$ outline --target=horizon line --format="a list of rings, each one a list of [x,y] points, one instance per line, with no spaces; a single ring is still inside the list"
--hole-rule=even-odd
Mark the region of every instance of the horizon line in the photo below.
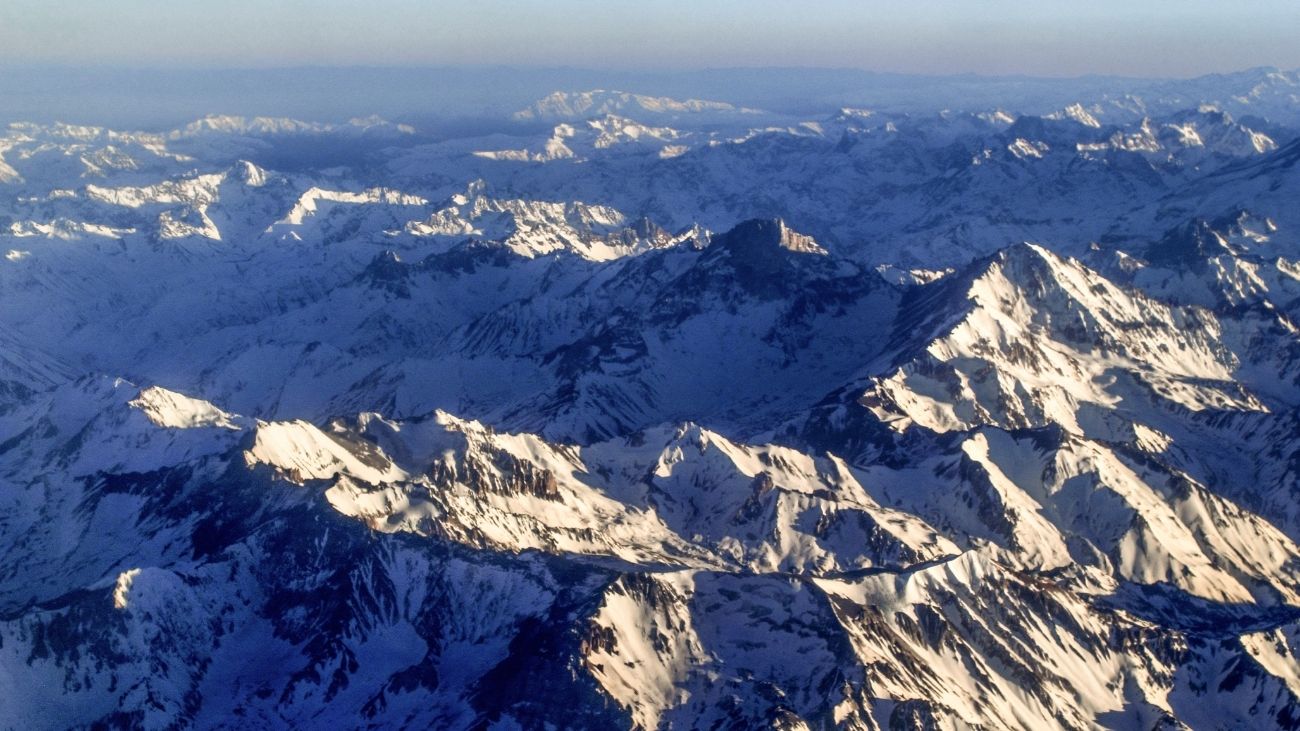
[[[749,72],[787,72],[857,74],[879,77],[898,77],[920,79],[943,79],[1060,81],[1105,79],[1136,81],[1184,81],[1257,72],[1300,73],[1300,67],[1290,68],[1274,65],[1259,65],[1187,75],[1136,75],[1096,72],[1079,74],[989,73],[974,71],[943,73],[882,70],[864,67],[803,65],[708,66],[675,68],[601,68],[568,64],[552,65],[490,64],[305,64],[244,66],[232,65],[211,65],[177,66],[109,63],[81,64],[38,62],[13,63],[0,60],[0,72],[21,71],[83,73],[151,73],[163,75],[179,75],[196,73],[217,74],[243,74],[334,71],[471,72],[508,72],[531,73],[559,72],[643,76],[669,76],[699,74]]]

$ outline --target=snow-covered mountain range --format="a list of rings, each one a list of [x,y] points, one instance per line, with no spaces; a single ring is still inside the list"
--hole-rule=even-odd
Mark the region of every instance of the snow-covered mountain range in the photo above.
[[[1225,97],[1224,86],[1148,86],[1031,115],[1005,108],[928,114],[849,107],[810,117],[625,92],[555,92],[492,134],[445,136],[372,117],[341,124],[217,116],[161,132],[22,122],[0,132],[0,617],[0,728],[348,728],[1215,729],[1300,727],[1300,139],[1293,73],[1272,72]]]

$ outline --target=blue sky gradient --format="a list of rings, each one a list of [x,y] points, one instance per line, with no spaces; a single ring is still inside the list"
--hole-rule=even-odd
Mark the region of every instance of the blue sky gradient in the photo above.
[[[803,0],[719,0],[712,2],[673,0],[476,0],[472,2],[300,0],[170,0],[0,0],[0,66],[33,65],[218,68],[374,65],[385,66],[489,64],[625,69],[671,69],[780,66],[840,67],[923,74],[975,73],[980,74],[1186,76],[1258,66],[1300,67],[1300,2],[1285,0],[1230,3],[1201,0],[1117,0],[1013,2],[1009,0]]]

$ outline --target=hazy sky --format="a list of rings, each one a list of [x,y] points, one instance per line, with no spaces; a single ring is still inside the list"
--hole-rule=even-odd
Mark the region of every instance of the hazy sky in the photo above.
[[[0,64],[225,67],[324,65],[509,65],[668,69],[743,66],[829,66],[905,72],[1057,75],[1106,74],[1185,76],[1264,65],[1300,68],[1300,3],[1296,0],[888,0],[545,0],[463,0],[459,2],[397,0],[0,0]]]

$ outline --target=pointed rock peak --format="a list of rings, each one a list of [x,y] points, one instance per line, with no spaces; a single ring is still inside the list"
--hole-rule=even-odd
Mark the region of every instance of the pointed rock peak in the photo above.
[[[1060,111],[1048,116],[1049,119],[1070,119],[1090,128],[1099,128],[1102,126],[1099,120],[1082,105],[1077,102],[1066,107]]]
[[[268,175],[266,170],[249,161],[241,160],[235,163],[229,171],[229,177],[251,187],[261,187],[266,183]]]
[[[876,112],[869,109],[849,107],[841,107],[839,111],[831,118],[838,120],[847,120],[866,119],[875,116]]]
[[[1037,245],[1022,242],[1004,248],[971,263],[951,275],[939,277],[931,284],[922,286],[913,291],[912,299],[923,304],[915,314],[914,326],[923,321],[951,319],[953,312],[964,309],[990,287],[995,290],[1009,286],[1036,292],[1045,290],[1049,281],[1057,279],[1053,271],[1059,262],[1054,255]]]
[[[476,422],[464,419],[442,409],[436,409],[433,413],[433,421],[442,426],[446,426],[465,427],[471,425],[478,427],[478,422]]]
[[[447,431],[452,431],[477,434],[485,436],[491,436],[497,433],[493,427],[480,421],[462,416],[437,408],[431,415],[431,421]]]
[[[375,256],[363,271],[359,278],[373,288],[384,289],[399,297],[406,298],[410,296],[409,285],[407,281],[410,270],[410,266],[403,262],[398,254],[391,250],[385,250]]]
[[[994,255],[994,263],[975,278],[987,279],[989,275],[996,275],[1021,291],[1028,299],[1039,301],[1059,295],[1064,295],[1080,302],[1092,303],[1097,296],[1128,297],[1121,288],[1079,260],[1058,253],[1036,243],[1024,242],[1006,248]]]
[[[696,457],[713,452],[725,454],[727,460],[732,461],[740,447],[729,439],[694,422],[680,422],[675,426],[666,425],[640,433],[638,439],[643,442],[662,444],[661,457],[675,461]]]
[[[207,428],[219,428],[233,430],[241,430],[245,424],[244,418],[223,411],[209,402],[191,397],[156,386],[152,386],[141,390],[138,395],[129,405],[140,410],[157,426],[176,429]]]
[[[696,423],[687,421],[679,424],[672,432],[671,443],[685,443],[696,444],[702,446],[708,442],[713,435],[711,432]]]
[[[625,442],[636,446],[652,445],[656,449],[660,448],[669,449],[674,447],[689,446],[702,447],[710,441],[721,437],[692,420],[679,422],[659,424],[631,434],[624,438]]]
[[[386,249],[373,257],[371,261],[367,266],[366,272],[373,277],[378,276],[382,278],[397,278],[406,272],[406,266],[400,256],[395,251]]]
[[[1000,107],[991,112],[979,116],[987,121],[996,124],[1012,125],[1018,117],[1015,113],[1003,109]]]
[[[471,442],[478,443],[490,442],[495,443],[503,439],[507,441],[536,439],[539,443],[541,439],[530,434],[513,432],[499,432],[491,425],[478,420],[461,416],[441,409],[437,409],[433,412],[417,420],[407,420],[401,423],[410,432],[417,423],[425,423],[437,427],[437,431],[444,435],[455,436],[461,448],[467,447]],[[442,449],[447,449],[446,445],[452,443],[442,439],[435,439]]]
[[[974,274],[973,278],[978,279],[986,275],[993,269],[1000,269],[1010,280],[1027,281],[1022,275],[1040,276],[1048,273],[1065,262],[1060,257],[1041,246],[1028,242],[1021,242],[999,250],[985,264],[977,263],[972,267]]]
[[[1211,104],[1202,104],[1197,107],[1195,111],[1187,110],[1173,115],[1173,119],[1184,121],[1198,119],[1202,121],[1224,125],[1231,125],[1237,123],[1233,116],[1218,106]]]
[[[1060,294],[1087,299],[1086,291],[1100,286],[1107,287],[1106,280],[1075,260],[1062,257],[1035,243],[1021,242],[998,251],[990,257],[974,263],[967,269],[964,276],[944,279],[939,281],[951,280],[947,286],[966,297],[989,304],[1000,302],[1008,287],[1015,289],[1028,299],[1034,301]]]
[[[465,206],[487,196],[488,184],[486,180],[480,178],[472,181],[467,185],[464,193],[456,193],[450,198],[450,203],[455,206]]]
[[[1003,261],[1018,261],[1033,262],[1046,261],[1051,262],[1059,260],[1058,256],[1042,246],[1032,242],[1022,241],[1007,247],[998,252],[997,257]]]
[[[736,255],[747,256],[758,256],[779,250],[784,250],[800,254],[814,254],[825,255],[829,253],[811,237],[791,230],[782,219],[753,219],[739,224],[729,231],[713,237],[712,245],[725,248]]]
[[[668,234],[665,230],[648,217],[642,216],[631,223],[629,229],[642,238],[649,238]]]
[[[673,235],[674,239],[696,250],[702,250],[708,248],[714,237],[714,233],[696,223],[680,230]]]

